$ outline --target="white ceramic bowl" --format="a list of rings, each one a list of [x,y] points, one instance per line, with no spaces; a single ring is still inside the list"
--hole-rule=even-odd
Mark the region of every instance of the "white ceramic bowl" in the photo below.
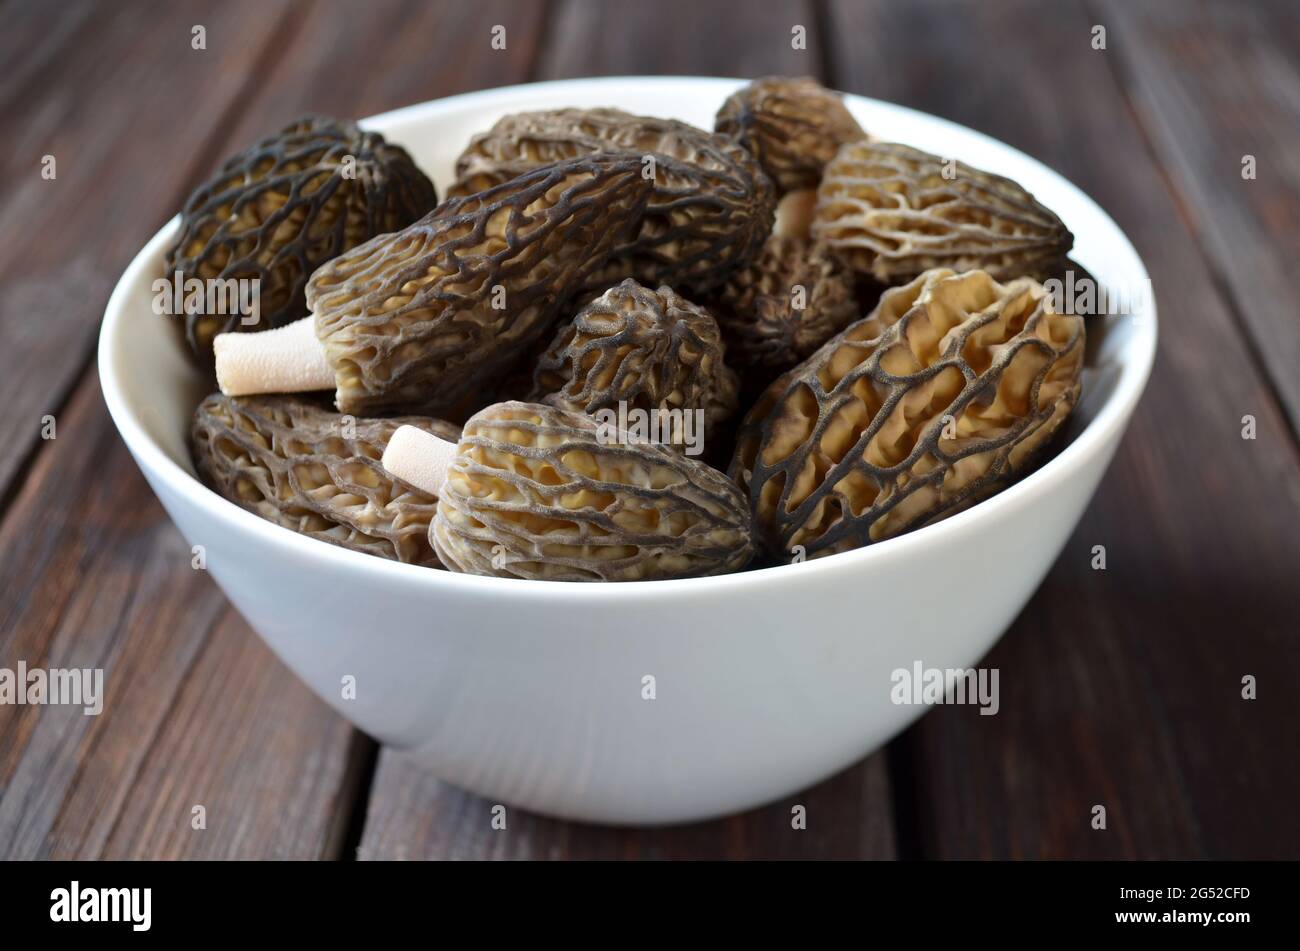
[[[98,350],[106,404],[134,458],[186,540],[205,546],[208,570],[256,631],[307,684],[354,724],[393,747],[410,751],[440,777],[497,801],[569,818],[626,823],[678,822],[733,812],[787,795],[832,774],[891,739],[926,708],[891,703],[891,672],[900,667],[970,667],[986,652],[1026,603],[1079,519],[1119,442],[1149,374],[1157,336],[1154,305],[1123,318],[1089,321],[1091,359],[1069,444],[1040,469],[1000,494],[939,524],[863,549],[815,561],[706,579],[599,585],[494,579],[423,569],[344,550],[274,526],[214,494],[195,479],[184,441],[191,414],[206,388],[150,308],[151,288],[177,224],[173,219],[136,256],[110,298]],[[364,123],[406,147],[443,190],[450,180],[453,160],[470,136],[509,112],[552,107],[609,105],[711,127],[714,111],[739,81],[691,78],[620,78],[542,83],[464,95],[386,113]],[[883,102],[848,96],[849,108],[872,133],[1013,177],[1058,213],[1076,235],[1075,258],[1108,286],[1146,280],[1146,269],[1122,231],[1093,201],[1051,170],[1014,149],[961,126]],[[356,699],[343,699],[342,678],[356,677]],[[655,677],[655,699],[643,699],[643,677]]]

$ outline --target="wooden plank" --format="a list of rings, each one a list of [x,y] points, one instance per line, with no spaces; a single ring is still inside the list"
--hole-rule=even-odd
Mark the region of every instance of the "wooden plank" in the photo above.
[[[103,670],[103,711],[95,717],[68,706],[0,705],[0,854],[6,858],[183,857],[319,857],[339,852],[341,800],[356,793],[355,731],[300,685],[264,648],[202,571],[192,568],[190,550],[172,528],[107,420],[93,373],[79,387],[59,425],[59,435],[39,457],[30,478],[0,530],[0,590],[17,594],[0,605],[0,667],[99,668]],[[191,807],[206,807],[206,832],[190,828]]]
[[[0,421],[0,507],[38,445],[43,415],[57,413],[90,357],[102,309],[116,279],[134,253],[181,202],[184,186],[207,163],[208,140],[237,103],[263,48],[270,48],[287,7],[284,0],[240,0],[196,13],[179,5],[162,5],[46,4],[24,6],[2,44],[17,43],[0,82],[0,134],[5,142],[5,174],[0,180],[0,232],[15,238],[0,245],[0,314],[0,404],[7,408]],[[207,29],[207,50],[191,48],[191,28],[199,20]],[[43,156],[54,156],[54,180],[42,178]],[[248,22],[264,25],[250,36]]]
[[[532,859],[873,859],[894,857],[895,847],[889,785],[883,756],[876,756],[815,787],[765,807],[719,821],[654,829],[598,827],[544,818],[507,807],[505,830],[492,829],[493,803],[440,782],[402,754],[382,751],[358,857],[363,860],[493,859],[527,860]],[[792,828],[792,808],[803,805],[806,829]]]
[[[0,853],[12,857],[321,857],[339,854],[374,747],[316,699],[265,649],[201,572],[190,569],[190,554],[151,496],[106,417],[91,373],[58,419],[58,439],[42,448],[1,529],[0,582],[7,593],[0,621],[0,658],[6,665],[103,666],[108,698],[99,718],[56,707],[0,707]],[[465,85],[522,79],[532,58],[530,20],[501,2],[473,7],[455,3],[370,5],[364,17],[337,3],[297,9],[285,28],[242,7],[227,21],[205,13],[210,56],[240,35],[246,55],[258,51],[245,35],[249,22],[266,23],[265,50],[256,67],[219,57],[230,94],[151,142],[167,141],[165,163],[127,147],[113,201],[132,205],[135,211],[102,219],[86,287],[68,284],[76,267],[61,270],[58,303],[69,303],[64,340],[48,324],[24,323],[34,375],[57,368],[54,348],[82,329],[86,347],[113,279],[151,228],[178,208],[185,191],[238,146],[308,108],[351,117],[457,91]],[[178,58],[157,48],[155,24],[137,47],[125,30],[103,30],[94,56],[138,63],[125,88],[175,85],[179,100],[212,80],[210,60]],[[83,122],[73,155],[91,155],[112,134],[70,105],[69,121]],[[34,261],[54,261],[73,236],[60,231],[25,251]],[[514,45],[507,57],[490,51],[490,25],[510,23]],[[10,293],[37,313],[54,283]],[[84,63],[55,98],[70,99],[77,85],[99,74]],[[74,161],[57,183],[83,191],[90,186]],[[192,807],[206,807],[206,830],[191,829]],[[468,32],[482,33],[481,54],[465,52]],[[382,70],[374,67],[375,49],[388,50]],[[116,94],[103,121],[118,119]]]
[[[92,717],[73,707],[0,705],[0,854],[7,858],[43,858],[54,854],[99,855],[153,735],[161,726],[172,700],[225,602],[204,574],[190,569],[190,553],[165,518],[106,419],[93,374],[83,382],[60,419],[58,437],[45,448],[0,530],[0,589],[7,593],[0,605],[0,666],[13,670],[22,661],[30,668],[103,668],[104,712]]]
[[[701,0],[646,3],[635,0],[560,0],[547,30],[547,43],[540,58],[537,79],[601,75],[667,74],[753,76],[772,74],[819,75],[822,71],[822,53],[815,10],[810,0],[755,3],[738,7],[734,0]],[[806,27],[806,48],[794,49],[791,30],[796,26]]]
[[[1106,0],[1099,9],[1110,28],[1114,53],[1107,59],[1131,80],[1130,93],[1161,161],[1170,171],[1215,275],[1222,280],[1231,302],[1289,414],[1294,433],[1300,432],[1300,308],[1294,300],[1294,263],[1300,256],[1300,76],[1300,6],[1293,3],[1214,4],[1210,3],[1136,4]],[[1254,156],[1254,178],[1243,178],[1245,156]]]
[[[104,858],[308,859],[339,856],[348,819],[370,764],[372,743],[317,698],[273,656],[243,619],[228,605],[177,693],[169,715],[136,775],[133,794],[113,827]],[[194,829],[195,806],[202,806],[205,828]]]
[[[785,802],[722,822],[664,830],[607,829],[549,820],[514,811],[506,836],[490,829],[486,802],[437,781],[398,755],[384,750],[374,782],[359,854],[374,858],[814,857],[888,858],[896,855],[888,779],[883,754],[870,758],[832,780]],[[823,54],[811,3],[755,3],[738,19],[734,4],[713,0],[653,4],[565,0],[557,5],[539,60],[537,78],[563,78],[578,75],[664,73],[750,75],[771,73],[820,74]],[[796,801],[808,806],[809,829],[795,833],[790,826],[790,805]],[[795,24],[807,26],[807,49],[792,49],[791,30]]]
[[[0,116],[8,118],[14,114],[8,111],[16,106],[18,97],[31,90],[33,80],[48,72],[52,61],[86,39],[97,19],[94,0],[70,0],[57,6],[35,0],[18,0],[6,4],[0,12],[7,29],[0,36],[0,61],[7,65],[0,79]],[[19,166],[20,150],[7,151],[0,157],[8,179],[10,173]]]
[[[1124,444],[1094,503],[1038,594],[984,664],[1001,669],[1002,711],[991,718],[950,706],[930,713],[906,736],[896,760],[908,768],[893,779],[916,797],[907,809],[923,854],[933,857],[1197,858],[1292,857],[1300,851],[1294,805],[1300,794],[1300,763],[1281,752],[1293,745],[1300,660],[1288,644],[1295,632],[1295,565],[1300,563],[1300,467],[1286,423],[1156,166],[1103,53],[1090,48],[1092,18],[1081,6],[1018,1],[1001,4],[834,2],[832,8],[842,87],[940,114],[988,132],[1045,160],[1095,197],[1130,235],[1151,270],[1164,325],[1156,371]],[[1089,827],[1094,803],[1108,807],[1108,831]],[[1259,677],[1259,700],[1241,699],[1244,675]],[[1091,570],[1092,545],[1106,545],[1107,570]],[[1258,439],[1240,438],[1245,413],[1258,419]],[[862,36],[873,37],[870,57],[854,51]]]
[[[416,2],[409,0],[368,0],[363,9],[325,1],[301,9],[294,19],[292,42],[269,64],[267,76],[227,138],[234,143],[252,141],[307,111],[345,118],[356,118],[476,89],[525,82],[535,58],[545,9],[544,0],[495,0]],[[504,28],[505,49],[493,48],[493,27]],[[223,157],[213,154],[201,174]]]

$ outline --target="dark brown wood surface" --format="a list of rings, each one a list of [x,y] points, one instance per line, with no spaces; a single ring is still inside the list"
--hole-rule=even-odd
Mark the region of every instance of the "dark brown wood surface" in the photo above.
[[[0,127],[7,143],[0,190],[0,666],[103,666],[108,697],[99,718],[55,706],[0,706],[0,857],[199,857],[476,858],[1300,857],[1297,616],[1300,555],[1300,311],[1287,289],[1300,249],[1300,17],[1293,3],[1067,2],[604,0],[365,3],[247,0],[199,5],[9,2],[0,7]],[[201,570],[149,491],[106,417],[91,359],[103,303],[129,258],[225,154],[303,111],[359,116],[458,92],[537,79],[624,73],[812,74],[835,86],[938,113],[1001,138],[1054,166],[1099,201],[1131,236],[1152,272],[1163,325],[1157,369],[1131,430],[1087,515],[1035,598],[984,663],[1002,670],[1002,712],[994,718],[941,706],[883,751],[816,788],[727,821],[664,830],[607,830],[513,813],[507,831],[492,831],[485,802],[441,783],[359,733],[312,696],[266,649]],[[791,804],[808,807],[808,830],[790,829]],[[1241,700],[1241,677],[1258,677],[1259,700]],[[1108,829],[1090,828],[1092,806],[1107,806]],[[1089,567],[1094,544],[1107,546],[1107,570]],[[206,26],[207,50],[190,48],[192,25]],[[490,29],[507,26],[507,49],[491,49]],[[1257,418],[1258,439],[1241,439],[1242,416]],[[41,439],[43,415],[57,418],[57,438]],[[39,175],[45,154],[57,158],[56,180]],[[791,48],[793,26],[806,28],[807,49]],[[1107,49],[1092,48],[1094,26],[1106,26]],[[1246,154],[1256,156],[1256,178],[1240,176]]]
[[[1130,431],[1095,501],[1038,594],[985,663],[1001,668],[1007,687],[998,717],[970,717],[958,708],[937,709],[900,743],[916,795],[914,820],[924,853],[949,857],[1230,857],[1300,855],[1300,820],[1289,814],[1300,784],[1300,762],[1281,753],[1297,729],[1297,702],[1286,686],[1300,674],[1300,656],[1283,646],[1297,634],[1300,497],[1296,448],[1246,322],[1239,322],[1215,275],[1212,245],[1198,241],[1186,209],[1213,223],[1215,212],[1176,188],[1142,130],[1116,46],[1119,35],[1143,50],[1162,38],[1083,6],[1016,1],[949,8],[946,30],[923,29],[924,5],[844,2],[832,8],[845,27],[836,36],[909,35],[909,46],[885,44],[871,57],[842,56],[845,89],[890,99],[978,127],[1048,162],[1099,201],[1133,240],[1151,271],[1162,322],[1157,368]],[[1242,181],[1235,161],[1202,188],[1221,193],[1262,184]],[[1241,700],[1241,678],[1248,673],[1277,687],[1253,702]],[[1296,308],[1279,301],[1258,318],[1295,326]],[[1109,829],[1102,834],[1088,824],[1092,804],[1107,805]],[[1210,32],[1200,42],[1222,44],[1215,57],[1232,57],[1231,34]],[[1108,23],[1108,50],[1092,49],[1092,26]],[[1090,570],[1091,548],[1106,545],[1107,570]],[[1258,418],[1258,439],[1242,440],[1242,416]],[[1300,91],[1293,57],[1290,88]],[[1191,17],[1196,5],[1176,4]]]
[[[1249,346],[1254,348],[1296,432],[1300,434],[1300,303],[1287,303],[1295,277],[1293,263],[1300,259],[1300,79],[1300,4],[1279,0],[1263,4],[1201,4],[1180,8],[1164,4],[1136,4],[1108,0],[1102,11],[1116,26],[1116,63],[1134,111],[1139,115],[1151,147],[1174,182],[1212,280],[1220,285],[1226,305],[1248,330]],[[1279,320],[1279,308],[1292,318]]]

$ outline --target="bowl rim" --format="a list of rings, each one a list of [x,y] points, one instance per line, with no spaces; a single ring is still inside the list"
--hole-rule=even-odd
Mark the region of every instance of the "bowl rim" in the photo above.
[[[519,597],[572,596],[594,599],[628,596],[630,590],[668,594],[739,593],[745,586],[766,584],[792,577],[794,572],[866,571],[880,559],[906,557],[920,547],[942,545],[982,531],[1009,512],[1035,503],[1081,466],[1117,442],[1142,393],[1153,366],[1157,339],[1157,307],[1153,294],[1137,314],[1098,319],[1135,321],[1137,329],[1126,343],[1115,389],[1071,442],[1036,469],[998,493],[936,523],[864,547],[795,564],[781,564],[706,577],[601,583],[504,578],[433,569],[377,557],[304,536],[265,520],[217,494],[170,457],[150,436],[128,403],[114,358],[114,345],[127,311],[126,300],[139,278],[175,234],[181,216],[169,219],[132,259],[115,286],[106,307],[97,345],[97,362],[105,403],[122,438],[144,472],[160,480],[178,496],[190,499],[211,518],[303,558],[320,558],[367,581],[487,596],[506,590]],[[478,104],[498,106],[515,96],[535,97],[580,86],[602,86],[615,98],[618,86],[713,86],[734,90],[748,79],[690,76],[616,76],[545,81],[491,88],[418,103],[361,119],[360,124],[367,127],[428,119],[443,110],[457,110]],[[909,115],[912,120],[945,127],[1016,154],[1093,211],[1113,232],[1107,245],[1139,279],[1150,281],[1145,264],[1120,226],[1093,199],[1058,172],[1012,146],[958,123],[882,100],[846,93],[846,100]]]

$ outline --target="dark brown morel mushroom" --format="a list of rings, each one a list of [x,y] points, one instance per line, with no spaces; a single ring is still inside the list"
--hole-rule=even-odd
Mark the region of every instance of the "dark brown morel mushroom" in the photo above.
[[[590,154],[614,152],[637,157],[654,185],[639,231],[614,251],[606,265],[592,275],[587,287],[601,291],[629,277],[651,288],[666,284],[680,291],[701,292],[718,286],[732,271],[754,260],[772,227],[776,196],[772,185],[751,155],[733,140],[672,120],[636,116],[614,109],[565,109],[509,115],[486,132],[475,137],[456,163],[457,181],[450,189],[452,195],[472,194],[539,164]]]
[[[754,553],[743,496],[721,472],[664,447],[631,443],[623,432],[597,423],[593,417],[540,404],[511,402],[489,406],[469,419],[446,473],[431,534],[439,558],[453,571],[518,578],[579,581],[632,581],[722,574],[743,569]]]
[[[392,478],[380,463],[388,440],[401,425],[412,425],[441,438],[454,441],[460,434],[457,426],[428,418],[360,419],[335,413],[296,396],[229,397],[214,393],[198,406],[191,426],[191,451],[199,477],[218,493],[264,519],[310,537],[356,551],[423,566],[439,565],[427,535],[437,505],[434,496]]]
[[[850,266],[888,285],[901,284],[934,267],[948,267],[958,271],[981,269],[998,281],[1027,276],[1042,280],[1058,271],[1074,239],[1059,218],[1014,181],[902,145],[862,141],[844,145],[824,171],[812,225],[812,237],[826,241]]]
[[[573,411],[595,414],[602,410],[653,411],[665,417],[699,410],[704,428],[723,421],[736,411],[738,383],[735,373],[724,363],[724,346],[717,322],[706,310],[686,300],[664,285],[655,292],[628,279],[582,309],[570,323],[564,325],[536,364],[531,399]],[[664,427],[680,438],[692,432],[688,419],[680,427]],[[662,440],[679,449],[691,450],[683,438]],[[704,434],[690,435],[695,447],[699,446]]]
[[[711,307],[724,334],[729,361],[747,376],[772,377],[805,359],[858,315],[853,276],[824,244],[772,235],[758,261],[732,276]]]
[[[229,159],[214,176],[194,190],[184,205],[178,237],[166,255],[166,278],[174,280],[178,271],[184,280],[236,279],[258,281],[258,320],[245,324],[246,314],[186,313],[186,340],[203,362],[212,362],[212,338],[221,332],[269,330],[305,315],[305,286],[312,272],[323,263],[377,235],[401,229],[429,212],[437,203],[434,186],[401,147],[388,143],[379,133],[362,131],[353,123],[309,115]]]
[[[884,293],[876,310],[838,335],[806,361],[773,383],[745,418],[730,471],[747,492],[761,544],[771,553],[786,557],[799,545],[809,558],[860,547],[944,518],[998,491],[1029,466],[1036,453],[1062,425],[1080,397],[1085,328],[1081,317],[1054,313],[1044,287],[1028,277],[1000,285],[984,272],[937,269]]]
[[[338,410],[366,414],[401,411],[440,415],[479,393],[550,330],[564,303],[637,224],[651,187],[635,158],[602,154],[544,166],[480,193],[444,202],[434,213],[396,234],[381,236],[335,259],[312,275],[306,298],[315,316],[315,329],[335,378]]]
[[[824,167],[843,143],[866,138],[866,134],[844,105],[842,97],[811,78],[768,77],[755,80],[734,93],[724,102],[715,119],[715,131],[734,138],[755,156],[780,193],[817,187]]]

